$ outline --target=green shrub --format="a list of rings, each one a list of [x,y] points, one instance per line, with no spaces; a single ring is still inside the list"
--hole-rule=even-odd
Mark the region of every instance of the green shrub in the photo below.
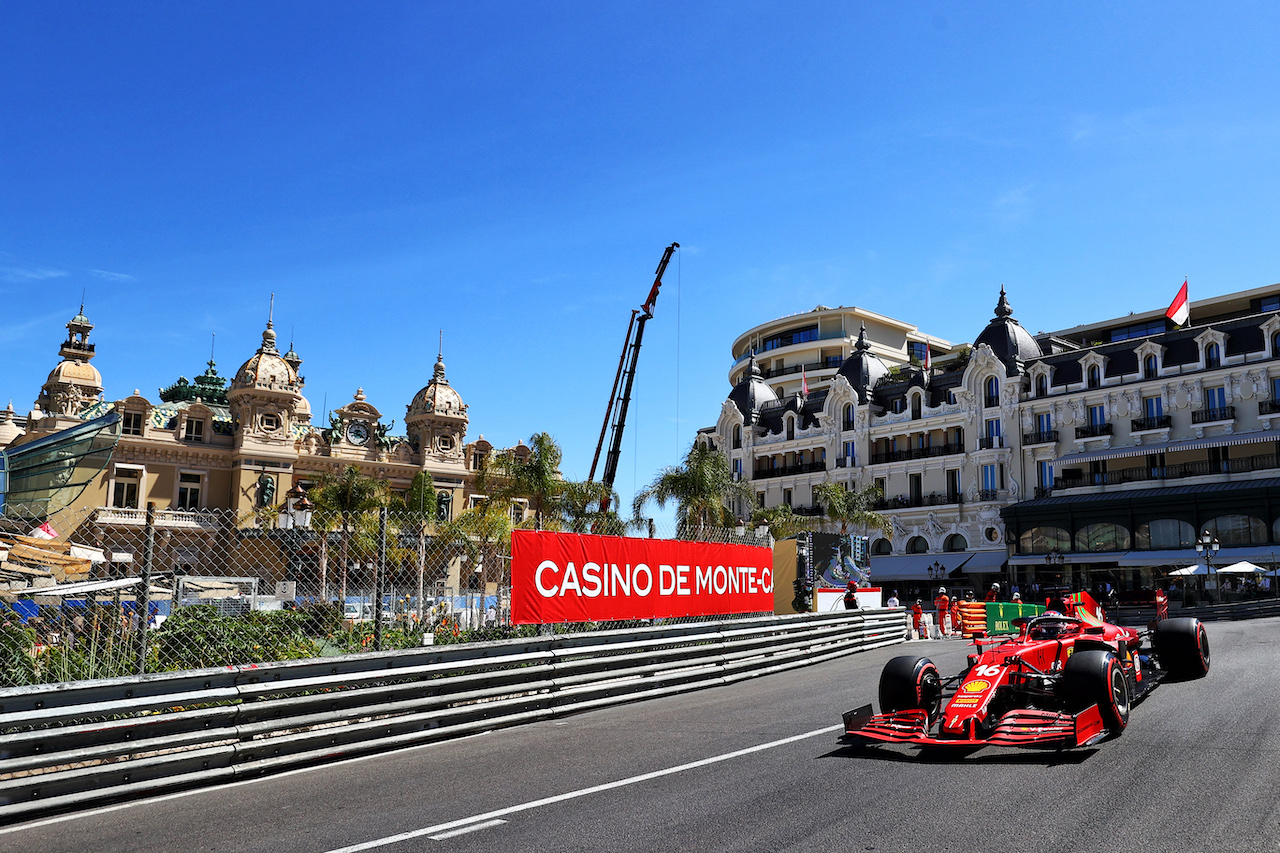
[[[190,606],[177,609],[150,637],[157,650],[159,668],[165,670],[182,670],[319,657],[319,645],[308,637],[304,629],[311,624],[310,615],[293,611],[261,611],[235,616],[224,616],[209,606]]]

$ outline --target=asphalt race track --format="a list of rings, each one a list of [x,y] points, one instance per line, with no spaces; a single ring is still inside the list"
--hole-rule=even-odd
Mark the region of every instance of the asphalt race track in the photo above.
[[[0,850],[87,853],[118,851],[278,851],[328,853],[340,850],[409,851],[912,851],[1260,851],[1280,845],[1280,679],[1276,679],[1280,619],[1208,624],[1214,666],[1206,680],[1164,684],[1136,708],[1124,736],[1086,750],[1058,753],[989,749],[961,758],[922,759],[913,747],[880,747],[861,754],[836,747],[840,712],[874,698],[880,668],[891,656],[918,650],[933,657],[945,675],[958,670],[968,647],[960,641],[919,641],[744,683],[263,779],[22,824],[0,830]]]

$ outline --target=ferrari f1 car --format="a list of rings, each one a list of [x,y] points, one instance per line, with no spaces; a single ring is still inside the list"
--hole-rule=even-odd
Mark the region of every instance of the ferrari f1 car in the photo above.
[[[1167,677],[1186,679],[1206,676],[1210,665],[1209,642],[1203,625],[1195,617],[1160,620],[1147,632],[1106,623],[1081,610],[1089,619],[1050,611],[1038,616],[1012,620],[1017,633],[1009,638],[976,637],[966,668],[957,676],[944,679],[929,658],[909,655],[893,658],[883,669],[879,684],[880,715],[869,704],[845,713],[843,743],[854,745],[894,743],[971,749],[991,745],[1058,749],[1090,745],[1125,730],[1132,705]]]

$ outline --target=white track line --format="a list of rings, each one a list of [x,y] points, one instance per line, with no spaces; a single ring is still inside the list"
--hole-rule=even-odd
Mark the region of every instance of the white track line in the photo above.
[[[429,836],[430,840],[442,840],[480,830],[508,823],[501,819],[495,819],[476,824],[473,824],[457,829]]]
[[[833,725],[801,734],[673,767],[569,792],[456,820],[328,851],[328,853],[356,853],[424,836],[437,836],[455,829],[489,821],[485,826],[492,825],[491,821],[496,818],[601,792],[631,785],[705,766],[826,734],[843,729],[843,725]]]

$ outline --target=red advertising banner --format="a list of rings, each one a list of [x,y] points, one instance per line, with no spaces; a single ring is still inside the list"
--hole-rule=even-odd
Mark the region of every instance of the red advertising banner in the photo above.
[[[512,622],[518,624],[555,623],[769,612],[773,609],[772,549],[743,545],[517,530],[512,532]]]

